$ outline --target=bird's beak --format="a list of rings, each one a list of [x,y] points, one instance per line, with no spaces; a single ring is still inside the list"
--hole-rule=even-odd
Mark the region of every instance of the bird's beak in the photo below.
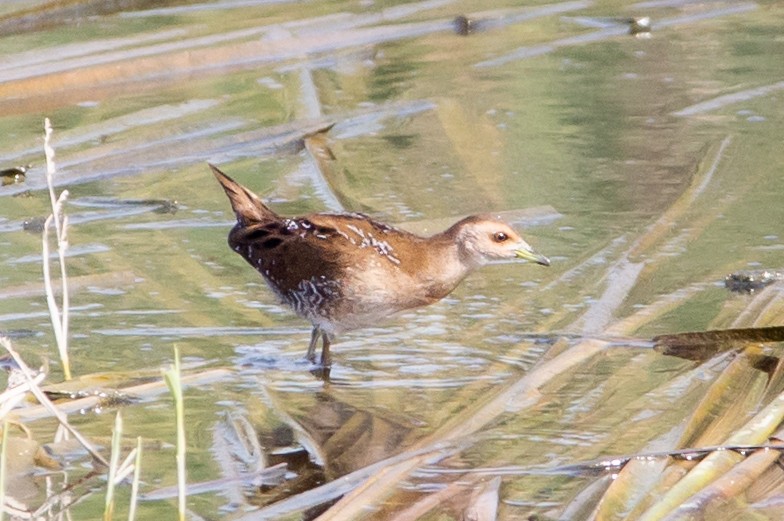
[[[550,260],[546,256],[539,254],[529,247],[525,247],[514,250],[516,257],[545,266],[550,266]]]

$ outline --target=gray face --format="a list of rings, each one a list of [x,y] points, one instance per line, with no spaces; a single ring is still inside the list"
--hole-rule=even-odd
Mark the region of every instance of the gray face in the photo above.
[[[461,251],[466,258],[476,265],[481,265],[494,260],[498,260],[519,258],[545,265],[549,265],[549,259],[536,253],[522,237],[506,223],[500,221],[487,219],[467,222],[463,225],[457,236]]]

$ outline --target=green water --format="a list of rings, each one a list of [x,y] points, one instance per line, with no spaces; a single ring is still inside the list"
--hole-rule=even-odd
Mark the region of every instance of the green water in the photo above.
[[[206,4],[94,15],[0,36],[0,168],[32,164],[25,184],[0,187],[0,330],[18,334],[13,343],[32,366],[49,359],[52,384],[63,379],[41,286],[40,235],[22,231],[22,221],[48,213],[42,145],[44,116],[53,121],[59,190],[70,191],[68,277],[86,281],[71,294],[71,359],[75,376],[121,371],[133,374],[169,366],[175,344],[192,371],[225,366],[233,376],[186,391],[190,483],[220,478],[219,427],[225,414],[246,415],[262,437],[282,424],[298,423],[325,450],[327,479],[339,476],[411,446],[465,407],[534,366],[551,344],[531,341],[531,333],[602,332],[599,322],[578,321],[609,286],[602,275],[716,161],[715,172],[658,244],[631,260],[658,263],[643,271],[612,315],[621,318],[681,288],[702,284],[700,295],[636,331],[637,336],[726,326],[747,297],[729,294],[720,284],[722,275],[737,269],[782,268],[783,179],[781,175],[782,87],[683,116],[674,114],[703,101],[784,81],[782,27],[784,12],[777,3],[636,5],[606,0],[517,22],[512,18],[544,4],[524,6],[485,2],[476,33],[460,37],[451,29],[454,16],[476,11],[471,2],[394,3],[419,7],[403,15],[388,3],[335,2],[231,7]],[[303,359],[310,326],[279,306],[261,280],[225,243],[233,215],[205,163],[209,160],[289,214],[349,207],[398,224],[452,218],[472,213],[537,208],[532,217],[517,223],[534,246],[553,260],[551,268],[507,263],[482,269],[441,303],[393,318],[373,329],[348,333],[336,341],[331,385],[315,379]],[[625,434],[629,421],[656,402],[647,393],[684,370],[685,363],[629,346],[587,364],[557,383],[539,407],[519,415],[510,413],[473,438],[470,449],[443,467],[562,464],[640,449],[645,440]],[[504,519],[525,519],[531,512],[554,512],[585,484],[578,479],[512,477],[503,480],[501,514]],[[171,398],[163,394],[123,408],[127,437],[174,442]],[[621,27],[614,17],[653,16],[651,38],[637,38],[620,32],[585,43],[563,43],[542,54],[519,51],[601,30],[586,21]],[[327,137],[337,160],[335,178],[325,178],[297,142],[311,127],[335,122]],[[145,490],[175,484],[173,450],[147,450],[143,476]],[[191,509],[208,518],[238,510],[227,492],[190,497]],[[177,213],[156,213],[149,207],[97,204],[95,200],[176,199]],[[74,422],[89,435],[107,436],[114,415],[89,413]],[[173,514],[174,500],[142,503],[140,518]],[[99,493],[73,509],[85,520],[103,510]],[[425,474],[409,480],[407,498],[439,481]],[[43,420],[30,424],[42,444],[48,441],[55,422]],[[664,424],[639,427],[649,436],[668,430]]]

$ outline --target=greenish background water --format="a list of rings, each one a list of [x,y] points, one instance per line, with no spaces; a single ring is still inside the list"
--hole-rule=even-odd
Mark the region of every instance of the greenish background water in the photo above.
[[[293,418],[315,437],[362,415],[354,444],[328,446],[327,477],[335,477],[407,447],[490,390],[534,365],[551,343],[532,341],[531,334],[602,333],[604,324],[589,313],[606,288],[620,282],[602,276],[715,160],[716,170],[689,209],[692,217],[672,221],[662,248],[632,259],[648,265],[613,315],[622,318],[679,289],[701,284],[699,295],[636,332],[640,339],[667,332],[727,327],[747,297],[730,294],[721,285],[722,275],[737,269],[782,268],[783,179],[781,173],[784,11],[778,2],[570,2],[540,13],[541,2],[484,2],[479,13],[472,2],[338,2],[138,5],[136,10],[103,13],[91,2],[73,11],[29,11],[25,27],[20,10],[4,13],[0,53],[0,167],[33,164],[23,184],[0,187],[0,330],[20,333],[14,344],[31,364],[48,357],[54,383],[61,378],[41,283],[40,234],[22,231],[22,221],[48,213],[42,145],[43,117],[52,119],[58,166],[58,190],[69,189],[69,277],[83,281],[72,293],[71,357],[75,375],[121,371],[136,375],[170,365],[175,344],[191,367],[229,367],[233,377],[187,390],[190,482],[221,476],[216,446],[223,414],[247,415],[262,434]],[[315,380],[303,359],[310,327],[279,306],[258,276],[225,245],[233,215],[205,163],[212,161],[286,214],[351,208],[397,223],[426,222],[478,212],[533,209],[517,222],[534,246],[553,260],[552,268],[506,263],[481,270],[441,303],[395,317],[377,328],[349,333],[337,340],[331,385]],[[621,433],[657,399],[645,393],[683,371],[687,363],[627,345],[581,368],[534,409],[492,426],[456,466],[561,464],[640,449]],[[504,480],[501,515],[508,520],[558,508],[582,486],[578,478],[515,478]],[[174,441],[170,399],[164,395],[123,408],[129,437]],[[298,141],[304,132],[335,122],[327,137],[337,159],[334,177],[324,177]],[[152,450],[143,473],[148,488],[174,484],[173,452]],[[191,497],[190,508],[208,517],[237,509],[223,492]],[[74,422],[91,435],[107,435],[113,415],[90,413]],[[628,36],[622,17],[651,15],[650,38]],[[176,199],[177,213],[155,213],[153,205],[117,205],[110,200]],[[462,13],[479,22],[468,37],[455,34],[452,20]],[[143,503],[142,516],[170,515],[174,502]],[[75,507],[84,520],[103,507],[99,497]],[[606,398],[618,393],[643,397],[610,410]],[[414,492],[434,486],[432,477],[419,476],[409,484]],[[44,439],[55,423],[37,422],[31,426]],[[762,95],[719,98],[769,85]],[[718,98],[714,108],[695,105]]]

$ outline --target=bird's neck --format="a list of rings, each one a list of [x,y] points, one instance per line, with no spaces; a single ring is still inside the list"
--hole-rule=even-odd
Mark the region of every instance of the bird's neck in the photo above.
[[[468,275],[478,267],[466,261],[458,245],[447,230],[428,239],[427,247],[422,249],[422,264],[418,276],[422,287],[426,288],[428,297],[434,300],[439,300],[447,295]]]

